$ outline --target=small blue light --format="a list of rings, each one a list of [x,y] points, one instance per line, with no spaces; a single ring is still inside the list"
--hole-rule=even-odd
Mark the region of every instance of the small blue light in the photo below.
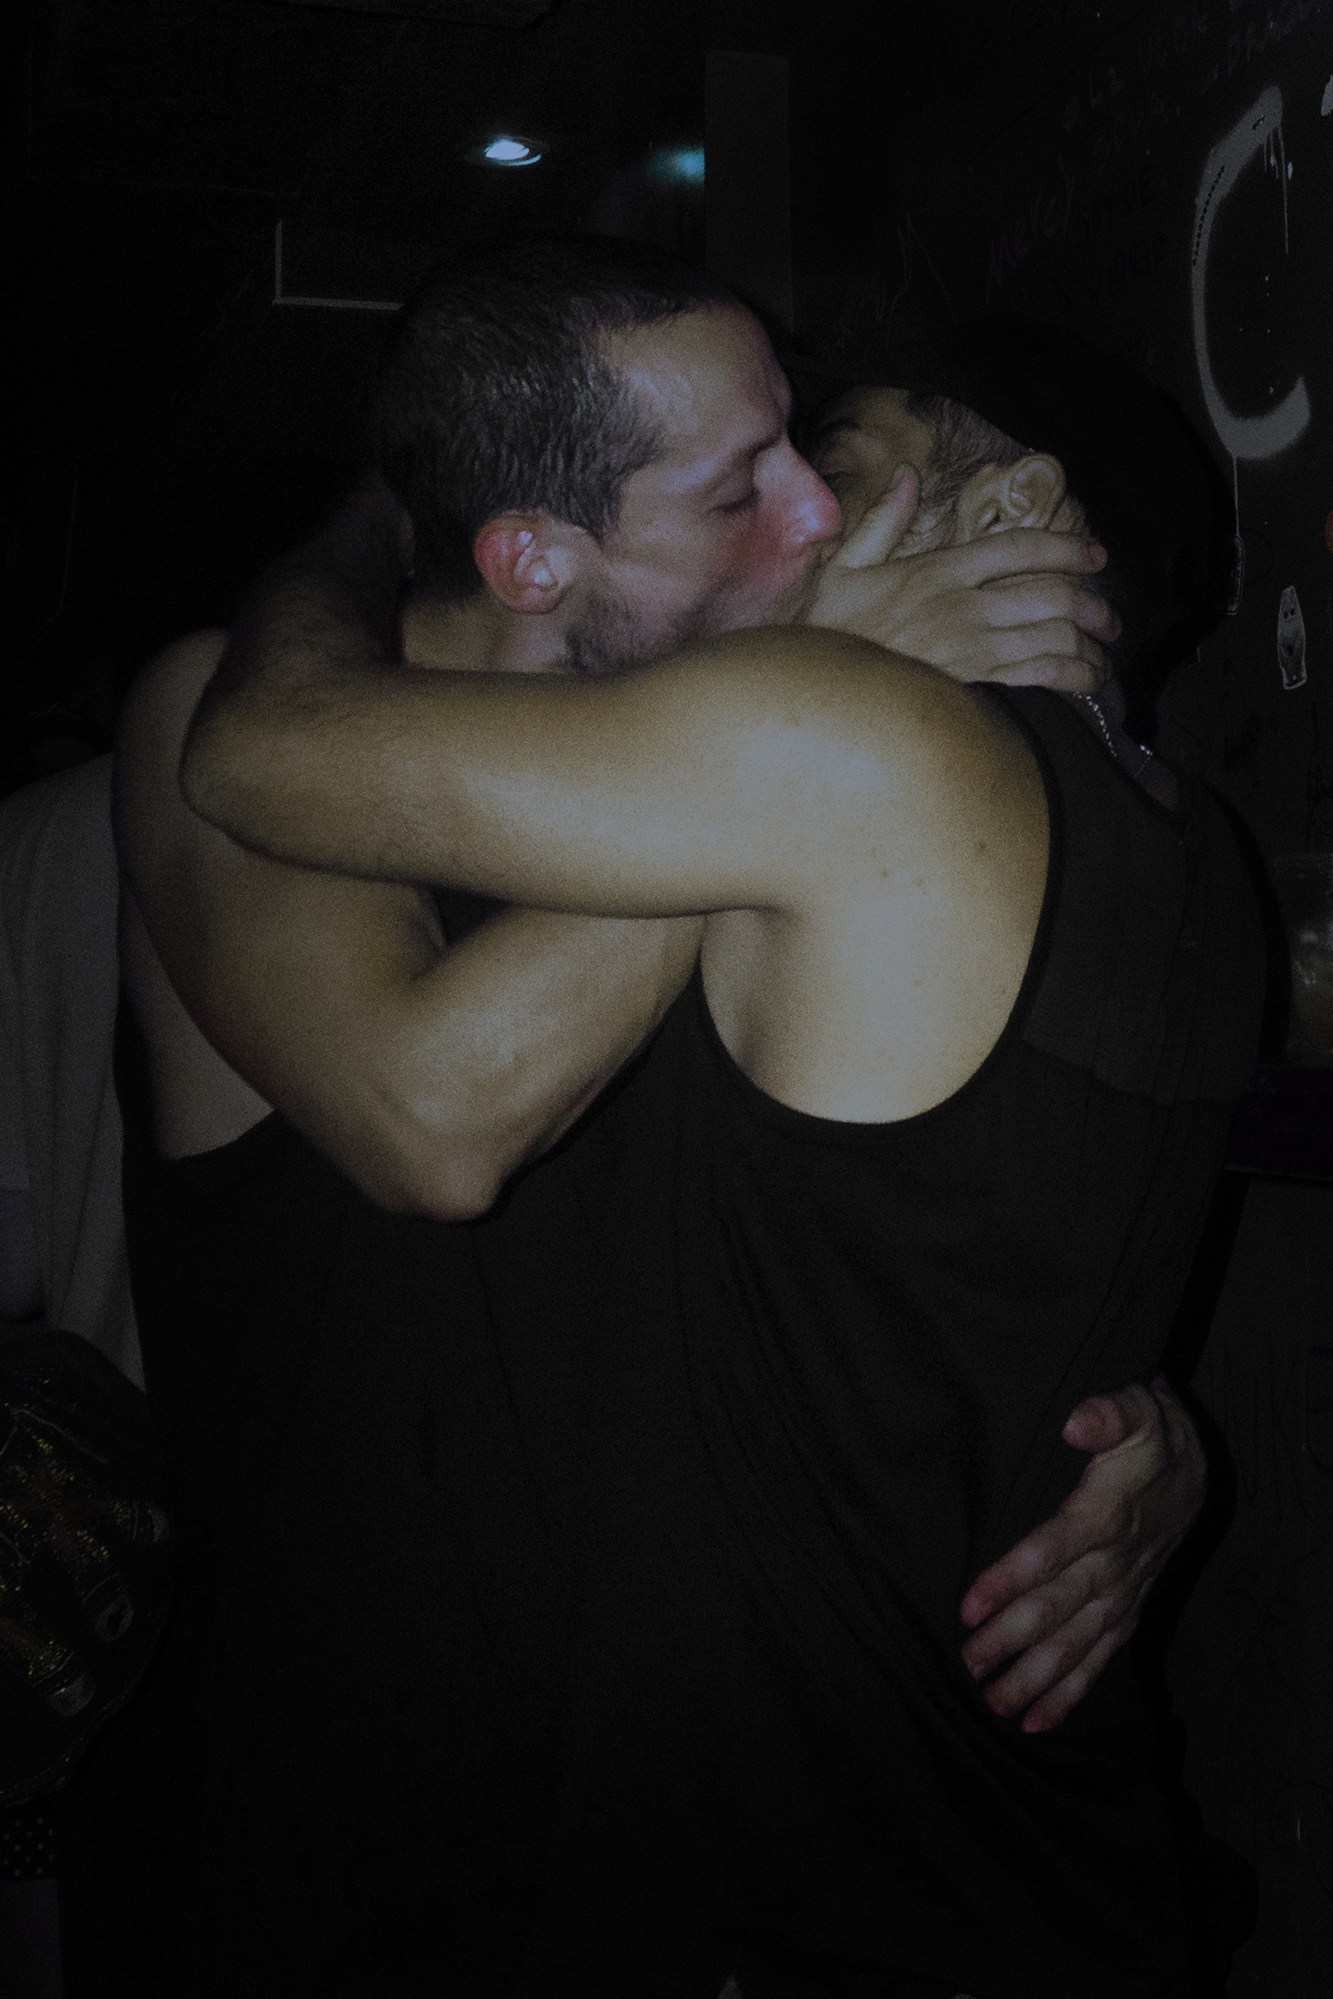
[[[702,183],[705,178],[705,153],[702,147],[677,149],[664,155],[662,159],[663,169],[676,178],[689,183]]]
[[[542,157],[541,147],[533,142],[503,134],[469,149],[466,157],[475,163],[504,168],[526,167],[538,163]]]

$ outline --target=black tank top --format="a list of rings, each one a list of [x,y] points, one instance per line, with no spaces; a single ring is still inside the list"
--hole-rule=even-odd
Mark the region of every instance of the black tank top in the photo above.
[[[149,1392],[170,1459],[186,1557],[178,1612],[140,1699],[111,1729],[65,1809],[72,1995],[132,1989],[139,1996],[263,1993],[488,1994],[513,1990],[527,1960],[558,1781],[557,1672],[575,1591],[567,1545],[598,1308],[600,1236],[561,1157],[518,1182],[485,1221],[456,1226],[381,1212],[275,1113],[228,1147],[176,1162],[157,1157],[140,1037],[124,1014],[117,1059],[126,1130],[124,1205]],[[441,897],[448,934],[457,937],[488,911],[469,897]]]
[[[1256,1033],[1259,954],[1249,886],[1220,813],[1201,792],[1170,816],[1139,795],[1060,700],[1004,696],[1037,745],[1052,802],[1053,862],[1034,958],[1003,1040],[962,1092],[925,1116],[882,1127],[833,1124],[784,1109],[750,1084],[719,1045],[697,982],[596,1110],[481,1223],[458,1227],[380,1214],[276,1117],[224,1151],[170,1167],[155,1159],[132,1076],[125,1192],[145,1361],[198,1556],[152,1689],[108,1739],[83,1788],[83,1881],[102,1880],[101,1930],[88,1919],[88,1962],[134,1962],[139,1991],[421,1994],[713,1999],[733,1972],[746,1999],[955,1994],[1010,1999],[1178,1992],[1180,1953],[1170,1842],[1148,1771],[1147,1728],[1122,1667],[1065,1727],[1035,1742],[989,1716],[958,1660],[957,1602],[977,1569],[1055,1507],[1079,1474],[1059,1427],[1080,1395],[1151,1374],[1162,1351]]]
[[[1048,784],[1053,834],[1048,889],[1028,972],[1001,1041],[963,1089],[927,1114],[880,1126],[829,1122],[785,1108],[747,1081],[715,1034],[698,977],[583,1149],[605,1148],[601,1184],[614,1191],[621,1346],[607,1361],[598,1577],[607,1577],[600,1635],[585,1662],[596,1720],[580,1750],[588,1790],[557,1899],[572,1909],[589,1878],[588,1848],[607,1827],[620,1861],[646,1838],[637,1821],[644,1798],[679,1814],[679,1854],[642,1854],[686,1898],[708,1881],[744,1999],[940,1991],[993,1999],[1179,1993],[1186,1977],[1171,1830],[1150,1773],[1153,1744],[1125,1654],[1063,1727],[1037,1739],[991,1716],[961,1666],[958,1605],[970,1579],[1066,1497],[1086,1461],[1061,1441],[1062,1422],[1084,1394],[1150,1378],[1162,1359],[1222,1154],[1231,1105],[1253,1075],[1264,959],[1250,874],[1216,801],[1190,786],[1173,814],[1141,794],[1062,699],[1026,692],[998,698],[1029,733]]]

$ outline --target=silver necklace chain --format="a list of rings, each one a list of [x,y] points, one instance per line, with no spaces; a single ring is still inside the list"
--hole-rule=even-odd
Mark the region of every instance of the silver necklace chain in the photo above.
[[[1075,695],[1075,699],[1084,704],[1094,717],[1101,736],[1113,760],[1123,765],[1123,761],[1117,748],[1110,726],[1098,701],[1091,695],[1081,693]],[[1133,778],[1139,777],[1153,759],[1153,752],[1145,745],[1139,743],[1134,746],[1140,751],[1140,761],[1129,774]]]

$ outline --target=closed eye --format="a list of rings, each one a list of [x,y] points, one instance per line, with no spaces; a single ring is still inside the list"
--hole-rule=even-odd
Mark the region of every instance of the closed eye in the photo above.
[[[714,511],[724,514],[738,514],[748,511],[756,505],[759,497],[757,488],[752,488],[749,493],[738,500],[726,503],[721,503],[715,506]]]

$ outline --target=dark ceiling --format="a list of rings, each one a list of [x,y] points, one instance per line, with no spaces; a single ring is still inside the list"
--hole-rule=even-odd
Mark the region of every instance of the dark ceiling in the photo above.
[[[401,298],[438,250],[460,237],[517,224],[607,226],[702,252],[702,195],[664,186],[646,167],[653,149],[703,138],[705,54],[720,47],[790,56],[793,96],[820,75],[835,107],[864,101],[867,50],[878,49],[886,23],[904,37],[918,9],[834,0],[817,11],[782,0],[425,0],[367,0],[359,7],[308,0],[34,0],[4,31],[15,42],[9,205],[21,351],[6,551],[11,687],[101,648],[128,655],[183,622],[226,615],[238,579],[322,499],[356,450],[355,409],[385,318],[371,309],[275,308],[275,241],[281,224],[285,295],[373,303]],[[549,150],[540,168],[496,173],[463,159],[470,141],[503,128],[539,135]],[[456,18],[477,11],[532,17],[519,26]],[[808,153],[820,154],[822,117],[804,117]],[[890,92],[880,69],[876,105],[884,117]]]
[[[537,224],[582,215],[608,180],[660,136],[699,128],[702,103],[698,7],[670,6],[656,25],[651,62],[624,23],[635,13],[608,0],[557,0],[528,27],[498,28],[428,16],[264,0],[51,0],[34,8],[13,184],[31,318],[44,350],[79,354],[85,390],[101,378],[176,380],[196,340],[208,337],[250,288],[271,289],[274,226],[284,223],[287,290],[393,298],[431,248],[519,217]],[[538,170],[498,172],[467,164],[461,152],[472,135],[505,126],[540,131],[550,150]]]

